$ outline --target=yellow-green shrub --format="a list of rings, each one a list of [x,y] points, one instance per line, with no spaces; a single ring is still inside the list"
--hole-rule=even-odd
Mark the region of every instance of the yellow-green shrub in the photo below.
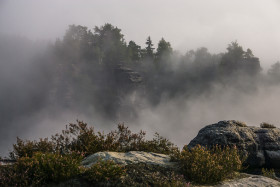
[[[80,172],[79,163],[80,165],[81,158],[75,155],[64,155],[49,153],[41,153],[37,152],[39,153],[34,153],[32,157],[23,157],[19,158],[15,164],[7,166],[1,166],[0,182],[0,186],[25,186],[40,185],[53,182],[56,183],[70,178],[78,175]]]
[[[115,163],[114,161],[110,160],[105,161],[103,160],[99,160],[97,163],[93,164],[90,168],[86,170],[84,174],[84,178],[90,182],[95,183],[104,183],[108,182],[112,183],[118,181],[120,181],[123,176],[124,176],[126,171],[124,167]]]
[[[242,160],[240,156],[236,147],[225,147],[223,150],[220,146],[216,146],[211,149],[206,148],[198,145],[190,150],[185,146],[179,156],[180,161],[184,175],[189,179],[197,183],[215,183],[219,181],[223,180],[227,177],[234,174],[234,172],[242,169]]]
[[[262,172],[263,176],[270,178],[275,179],[277,178],[275,173],[274,169],[268,169],[262,168]]]

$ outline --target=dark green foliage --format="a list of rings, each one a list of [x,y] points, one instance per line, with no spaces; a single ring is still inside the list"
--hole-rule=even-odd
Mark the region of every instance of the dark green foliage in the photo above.
[[[47,139],[40,139],[37,143],[37,141],[22,140],[18,138],[13,150],[10,154],[12,159],[17,159],[14,165],[0,167],[1,171],[1,178],[3,182],[13,185],[20,184],[23,186],[35,185],[39,185],[47,183],[58,182],[66,180],[72,177],[76,177],[81,174],[87,178],[91,182],[111,181],[119,180],[120,175],[123,175],[125,170],[121,167],[109,161],[102,161],[95,165],[89,170],[78,167],[82,157],[101,151],[115,151],[119,152],[136,151],[143,151],[167,154],[173,155],[179,153],[179,149],[167,139],[162,137],[157,132],[152,140],[145,140],[145,132],[133,133],[123,124],[118,124],[118,129],[106,134],[99,132],[95,133],[93,127],[88,127],[87,124],[81,121],[77,121],[77,124],[69,124],[61,134],[57,134],[53,136],[51,142]],[[174,183],[177,178],[172,175],[171,177]],[[156,172],[153,177],[157,177]]]
[[[172,143],[168,140],[162,137],[156,133],[154,139],[149,141],[145,139],[145,132],[141,131],[138,133],[133,133],[126,127],[122,124],[118,124],[118,130],[112,131],[106,135],[100,132],[95,133],[93,127],[88,127],[87,124],[80,121],[78,121],[77,124],[70,124],[61,134],[57,134],[54,136],[52,138],[54,145],[56,145],[56,149],[63,153],[71,152],[75,152],[86,156],[100,151],[115,151],[119,152],[138,151],[145,151],[158,153],[169,154],[178,151],[178,148]]]
[[[74,155],[64,155],[49,153],[43,153],[37,152],[39,153],[34,153],[32,157],[22,157],[18,159],[16,163],[12,165],[2,166],[0,168],[0,186],[36,186],[44,184],[53,183],[57,183],[78,175],[80,174],[80,170],[79,165],[80,165],[81,157]]]
[[[33,141],[27,140],[25,141],[17,137],[17,143],[13,145],[13,150],[10,154],[11,159],[15,159],[23,157],[32,157],[34,153],[39,152],[49,153],[54,152],[54,144],[51,142],[47,139],[48,138],[42,139],[41,137],[39,141]]]
[[[101,183],[108,183],[112,184],[117,182],[120,183],[122,178],[125,176],[126,172],[124,166],[119,165],[110,160],[105,161],[101,160],[98,161],[98,162],[94,164],[88,169],[84,172],[83,177],[88,181],[94,184]]]
[[[146,57],[152,59],[154,58],[154,49],[156,48],[153,48],[153,44],[150,36],[149,36],[146,41],[145,56]]]
[[[86,156],[90,154],[104,150],[104,147],[105,137],[102,133],[98,132],[97,135],[94,131],[93,127],[88,127],[86,123],[84,123],[81,121],[77,121],[77,124],[69,124],[69,126],[66,126],[66,130],[63,130],[61,134],[57,134],[54,136],[52,136],[52,140],[56,146],[56,150],[57,150],[62,153],[68,153],[73,152],[81,154]]]
[[[153,152],[157,153],[168,154],[174,154],[179,151],[178,147],[171,143],[168,139],[164,138],[157,133],[155,133],[155,137],[151,140],[145,140],[145,132],[141,131],[138,133],[133,133],[126,127],[122,124],[118,124],[118,129],[107,134],[99,132],[95,132],[93,127],[88,127],[88,125],[81,121],[77,121],[77,124],[71,124],[67,125],[65,130],[63,130],[61,134],[57,134],[53,136],[51,142],[47,139],[40,139],[40,141],[30,141],[28,140],[24,141],[19,138],[17,139],[17,143],[13,145],[14,149],[10,154],[11,158],[15,159],[23,157],[32,157],[34,153],[39,152],[46,153],[50,153],[69,154],[73,153],[85,156],[98,152],[103,151],[114,151],[118,152],[139,151]]]
[[[197,183],[206,184],[216,183],[230,177],[234,176],[235,172],[239,171],[241,170],[244,159],[241,158],[238,151],[236,147],[231,148],[229,147],[221,148],[220,146],[216,146],[211,149],[206,148],[198,145],[190,150],[185,146],[182,151],[178,158],[181,165],[183,174],[189,179]]]
[[[244,51],[242,47],[236,41],[229,44],[228,49],[227,47],[228,52],[224,54],[221,60],[220,66],[223,72],[228,74],[229,73],[240,73],[240,72],[249,74],[250,75],[257,75],[260,71],[261,69],[259,59],[255,57],[250,49],[247,49],[247,51]]]
[[[95,185],[98,184],[103,185],[112,184],[117,185],[121,184],[126,185],[137,185],[141,184],[151,186],[188,186],[184,178],[197,183],[216,183],[226,178],[235,176],[235,172],[241,170],[244,159],[241,158],[236,147],[224,147],[216,146],[211,149],[199,146],[199,145],[190,150],[185,146],[181,153],[176,146],[167,139],[162,137],[157,132],[152,140],[145,140],[145,132],[133,133],[123,124],[118,124],[118,129],[106,134],[94,131],[93,127],[88,127],[87,124],[81,121],[77,121],[77,124],[69,124],[61,134],[57,134],[53,136],[51,142],[47,139],[40,139],[40,141],[24,141],[18,138],[17,144],[14,145],[14,150],[11,154],[13,158],[17,159],[15,164],[12,165],[0,166],[0,186],[5,184],[12,186],[20,184],[21,186],[40,185],[44,184],[57,183],[75,178],[79,181],[82,178]],[[111,161],[99,161],[88,169],[80,166],[80,162],[83,157],[100,151],[115,151],[119,152],[134,151],[141,151],[161,153],[170,155],[173,161],[179,162],[179,169],[164,168],[160,166],[141,164],[134,164],[124,167],[118,165]],[[240,121],[240,126],[245,126]]]
[[[144,143],[144,147],[143,151],[150,152],[152,152],[166,154],[170,155],[178,153],[179,151],[178,147],[176,146],[171,142],[167,139],[161,136],[157,133],[155,133],[155,137],[151,140]]]
[[[166,58],[169,58],[173,50],[170,43],[164,40],[166,39],[163,38],[159,41],[156,54],[157,59],[162,60],[166,60]]]
[[[139,62],[141,58],[141,47],[134,42],[135,41],[130,41],[127,48],[128,56],[130,61],[133,62]]]
[[[157,165],[150,165],[141,163],[139,164],[133,164],[125,166],[127,176],[123,179],[123,182],[118,186],[167,186],[184,187],[188,187],[189,185],[184,178],[184,176],[179,173],[179,172],[169,168],[165,168]]]

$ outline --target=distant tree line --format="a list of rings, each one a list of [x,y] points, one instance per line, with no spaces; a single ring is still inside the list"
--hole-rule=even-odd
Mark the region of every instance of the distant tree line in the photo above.
[[[210,88],[211,84],[218,81],[224,81],[237,76],[235,75],[250,77],[254,79],[260,74],[261,70],[259,59],[255,57],[250,49],[244,50],[236,41],[229,44],[226,53],[216,54],[209,53],[207,49],[203,47],[196,50],[192,50],[183,55],[173,50],[171,44],[163,38],[158,42],[157,46],[154,45],[150,36],[148,36],[145,42],[146,46],[142,47],[133,41],[126,42],[120,29],[110,24],[106,24],[99,27],[95,27],[92,31],[86,27],[78,25],[70,25],[63,38],[56,41],[52,49],[56,55],[57,67],[58,71],[54,77],[59,77],[59,82],[57,88],[57,97],[61,96],[60,101],[66,98],[65,93],[73,93],[70,100],[78,100],[85,99],[83,103],[95,103],[102,100],[102,104],[97,104],[100,110],[115,112],[118,107],[113,107],[114,103],[119,104],[123,98],[118,97],[118,90],[121,86],[115,83],[116,76],[113,70],[118,66],[128,67],[142,76],[145,92],[145,97],[151,102],[155,104],[159,103],[162,97],[174,97],[179,94],[186,93],[189,95],[202,93]],[[122,90],[127,93],[129,90]]]
[[[172,48],[171,44],[163,38],[155,45],[150,36],[147,37],[144,48],[132,41],[126,42],[120,29],[107,23],[102,26],[96,27],[92,30],[80,25],[70,25],[63,38],[59,39],[48,47],[47,51],[42,54],[37,54],[28,60],[20,56],[14,59],[10,57],[19,55],[21,53],[6,53],[4,49],[12,42],[16,49],[20,44],[20,40],[15,38],[9,40],[1,38],[0,50],[3,69],[8,64],[15,64],[21,61],[29,61],[29,69],[22,78],[21,74],[13,75],[26,84],[21,88],[12,83],[2,84],[2,88],[8,88],[2,91],[1,98],[4,104],[1,110],[13,119],[11,114],[16,110],[17,114],[38,110],[49,104],[56,105],[60,107],[82,109],[92,108],[107,117],[120,118],[122,113],[129,113],[135,118],[134,106],[140,106],[143,98],[155,106],[160,103],[162,99],[170,99],[182,96],[186,98],[195,97],[210,92],[213,85],[234,86],[241,91],[253,90],[262,82],[268,85],[280,84],[280,63],[278,62],[272,65],[267,74],[262,73],[262,69],[258,58],[254,56],[252,50],[248,49],[244,50],[242,46],[236,41],[229,43],[226,53],[212,54],[204,47],[181,54]],[[140,77],[138,82],[129,76],[135,76],[136,74]],[[2,74],[2,79],[9,79],[9,74]],[[129,97],[134,94],[138,97],[134,100]],[[18,107],[17,103],[22,103],[22,107]],[[16,97],[16,102],[11,99]],[[10,99],[10,103],[5,104]]]

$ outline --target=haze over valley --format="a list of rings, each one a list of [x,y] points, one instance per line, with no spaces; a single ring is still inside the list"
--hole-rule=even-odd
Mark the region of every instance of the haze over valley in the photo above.
[[[276,1],[226,1],[216,0],[209,2],[200,0],[192,1],[120,1],[70,1],[0,0],[0,156],[6,156],[15,142],[17,136],[26,139],[37,139],[41,137],[48,137],[64,129],[65,125],[80,119],[94,126],[96,130],[110,131],[123,122],[134,131],[145,130],[149,138],[156,132],[182,147],[195,137],[200,129],[206,125],[223,120],[238,120],[256,126],[265,121],[280,127],[279,119],[280,79],[280,3]]]

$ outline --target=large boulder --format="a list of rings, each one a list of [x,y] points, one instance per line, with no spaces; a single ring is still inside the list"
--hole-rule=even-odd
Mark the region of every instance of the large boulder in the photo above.
[[[171,167],[176,167],[176,163],[174,162],[170,162],[170,157],[167,155],[149,152],[134,151],[130,151],[130,152],[123,153],[117,152],[99,152],[91,155],[87,157],[82,161],[82,165],[86,167],[90,167],[92,164],[96,163],[99,159],[104,160],[112,160],[116,163],[123,165],[134,164],[142,163],[147,164],[158,165],[164,167],[173,168]]]
[[[280,128],[264,128],[248,126],[241,122],[231,120],[229,121],[221,121],[217,123],[207,126],[200,130],[197,136],[188,144],[188,148],[191,148],[198,144],[204,146],[211,147],[214,145],[228,146],[227,145],[231,146],[235,145],[241,151],[248,156],[246,162],[249,166],[254,167],[265,167],[280,168]]]

